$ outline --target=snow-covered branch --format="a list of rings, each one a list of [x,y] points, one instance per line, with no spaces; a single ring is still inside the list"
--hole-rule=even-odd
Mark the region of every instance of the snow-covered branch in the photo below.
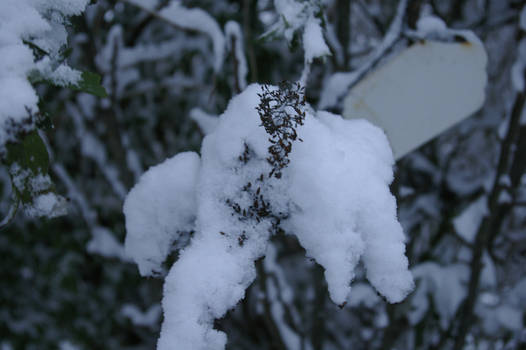
[[[361,257],[364,262],[370,283],[391,302],[399,302],[412,290],[413,284],[404,252],[404,235],[396,217],[396,203],[388,188],[392,178],[393,158],[384,134],[366,121],[345,121],[338,116],[322,112],[316,113],[302,103],[303,92],[283,84],[280,88],[251,85],[241,94],[233,98],[217,127],[204,139],[200,157],[194,153],[183,153],[148,171],[127,197],[125,209],[127,231],[126,248],[138,264],[143,275],[158,270],[179,232],[190,230],[195,231],[190,244],[181,253],[165,279],[163,305],[165,317],[158,345],[159,350],[170,349],[175,345],[190,349],[224,349],[226,338],[224,334],[213,329],[213,320],[221,317],[241,299],[256,275],[254,261],[265,255],[270,234],[282,231],[296,235],[309,256],[324,267],[331,298],[337,305],[344,305],[352,294],[350,284],[354,277],[354,270]]]

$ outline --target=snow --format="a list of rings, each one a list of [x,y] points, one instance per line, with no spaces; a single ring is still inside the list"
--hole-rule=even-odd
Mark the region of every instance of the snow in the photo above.
[[[303,37],[303,42],[305,54],[305,61],[308,63],[312,63],[313,59],[325,56],[330,55],[330,51],[323,37],[322,30],[319,19],[311,17],[307,22],[305,26]]]
[[[64,340],[59,343],[59,350],[80,350],[80,348],[68,340]]]
[[[352,297],[349,302],[348,305],[352,307],[357,307],[363,304],[365,306],[368,308],[373,308],[377,304],[381,302],[381,299],[370,286],[364,283],[355,283],[353,287]]]
[[[99,255],[110,258],[117,258],[125,262],[129,262],[130,258],[125,254],[123,245],[118,242],[110,230],[100,225],[98,222],[97,212],[91,207],[83,194],[77,187],[63,166],[58,163],[53,163],[53,170],[62,183],[66,186],[68,196],[72,201],[76,203],[84,220],[91,231],[91,237],[86,246],[86,250],[90,253]]]
[[[199,157],[194,153],[188,152],[179,154],[161,164],[151,168],[141,176],[140,180],[129,193],[124,204],[124,213],[126,217],[126,224],[127,234],[125,242],[125,250],[127,255],[133,258],[138,265],[141,275],[146,276],[161,272],[161,265],[169,253],[172,243],[180,236],[181,232],[192,230],[195,218],[196,204],[195,189],[199,167]]]
[[[522,329],[523,325],[523,312],[511,306],[507,305],[502,305],[495,310],[496,317],[498,322],[504,327],[510,330],[514,331],[518,331]]]
[[[289,325],[285,322],[286,314],[284,305],[290,305],[293,301],[293,292],[288,284],[287,285],[283,271],[277,264],[277,251],[274,246],[270,245],[269,244],[264,261],[264,267],[267,274],[276,277],[266,279],[268,294],[267,293],[268,300],[271,305],[271,311],[273,319],[276,324],[287,349],[301,349],[301,339]]]
[[[302,38],[304,50],[304,59],[305,65],[299,80],[300,84],[305,86],[310,73],[310,69],[313,59],[329,55],[331,54],[323,36],[321,21],[319,17],[319,5],[314,2],[294,0],[274,0],[274,5],[279,19],[262,37],[278,33],[283,35],[288,42],[291,43],[296,32],[302,30]]]
[[[218,116],[213,115],[209,114],[202,110],[198,108],[193,108],[190,112],[190,118],[195,121],[198,125],[203,134],[206,135],[214,131],[217,126],[219,122]]]
[[[158,13],[159,15],[174,24],[183,28],[193,30],[204,33],[212,39],[214,53],[215,59],[214,68],[217,73],[220,70],[224,59],[225,39],[223,32],[213,17],[203,10],[198,8],[185,8],[180,1],[172,1]]]
[[[66,109],[69,115],[72,119],[74,123],[76,135],[80,141],[81,151],[82,155],[93,160],[97,165],[110,185],[115,194],[124,200],[127,192],[126,188],[119,178],[119,172],[115,165],[109,162],[107,153],[103,142],[93,133],[86,128],[82,114],[81,115],[80,110],[75,104],[67,102]]]
[[[233,50],[237,64],[237,70],[236,75],[239,82],[239,86],[241,90],[245,89],[247,85],[247,81],[248,67],[243,47],[243,37],[241,28],[237,22],[233,21],[228,21],[225,26],[225,34],[228,39],[227,44],[229,49]],[[234,41],[234,46],[232,49],[232,41]]]
[[[344,92],[356,76],[356,72],[336,72],[326,79],[323,89],[321,92],[320,99],[318,105],[318,109],[325,109],[334,106],[338,103],[338,99],[340,95]]]
[[[157,326],[157,322],[161,316],[162,310],[160,305],[153,305],[147,310],[143,312],[136,306],[132,304],[124,304],[121,310],[121,314],[125,317],[130,319],[132,323],[136,326],[153,328]]]
[[[331,298],[336,304],[343,304],[352,296],[351,283],[356,265],[361,259],[366,267],[368,280],[389,302],[399,302],[413,289],[413,282],[405,255],[404,234],[396,216],[396,201],[389,191],[394,160],[385,134],[365,120],[344,120],[339,116],[323,112],[317,113],[305,106],[306,119],[296,130],[303,142],[294,142],[288,167],[284,168],[280,178],[268,175],[272,167],[267,160],[270,143],[256,108],[262,88],[255,83],[231,100],[217,127],[202,140],[201,159],[194,153],[182,153],[147,171],[127,197],[124,208],[127,232],[126,251],[138,263],[141,274],[146,275],[159,269],[179,231],[191,229],[195,231],[190,244],[179,252],[179,258],[166,275],[163,300],[164,320],[158,344],[158,350],[177,348],[203,350],[225,349],[226,334],[213,329],[214,320],[223,316],[243,298],[246,290],[256,277],[254,261],[265,255],[274,223],[272,216],[257,218],[240,214],[251,206],[257,193],[266,202],[272,215],[282,217],[281,226],[287,233],[296,235],[309,256],[323,266]]]
[[[526,60],[526,39],[521,39],[518,46],[517,51],[517,58],[511,69],[511,78],[513,86],[516,91],[520,92],[524,91],[525,85],[524,79]]]
[[[127,0],[125,1],[132,4],[178,28],[203,33],[211,39],[214,53],[214,69],[216,73],[221,69],[224,59],[226,43],[224,35],[219,25],[214,18],[205,11],[197,7],[191,8],[187,8],[183,6],[180,0],[170,0],[158,13],[156,10],[159,0]],[[153,50],[146,47],[139,47],[139,57],[149,57],[149,60],[160,53],[157,49]],[[130,52],[128,56],[133,60],[137,60],[137,53]],[[161,52],[166,52],[166,50],[161,50]],[[197,41],[192,39],[190,42]]]
[[[420,280],[416,291],[411,298],[411,304],[412,308],[408,315],[411,324],[414,325],[420,321],[427,311],[429,307],[428,297],[431,296],[435,305],[438,306],[435,310],[439,313],[441,326],[444,330],[460,305],[464,299],[466,292],[465,286],[468,281],[470,275],[470,271],[468,266],[464,264],[454,264],[443,266],[433,262],[426,262],[414,267],[412,271],[415,280]]]
[[[404,255],[404,235],[396,216],[396,203],[388,188],[391,181],[393,158],[384,132],[363,120],[346,121],[335,115],[320,111],[315,118],[308,118],[300,133],[304,142],[297,144],[297,150],[292,154],[290,169],[294,180],[288,185],[291,199],[299,209],[290,217],[290,231],[295,233],[308,256],[313,258],[325,268],[325,274],[332,300],[338,304],[344,303],[352,293],[349,283],[354,277],[354,269],[361,256],[367,270],[367,277],[374,287],[391,302],[400,302],[412,287],[411,277],[407,270],[407,261]],[[360,163],[360,171],[355,165]]]
[[[417,31],[425,36],[427,36],[433,33],[437,33],[442,32],[447,30],[447,26],[443,20],[438,17],[430,15],[431,16],[425,16],[420,18],[417,22]]]
[[[59,57],[59,51],[66,43],[67,35],[64,16],[79,14],[87,4],[88,0],[2,0],[0,7],[0,53],[2,60],[0,67],[0,151],[3,151],[6,142],[14,140],[13,130],[7,128],[8,123],[20,124],[24,120],[29,118],[28,112],[36,114],[38,98],[28,79],[29,75],[36,72],[41,76],[63,86],[77,83],[81,74],[64,65],[55,66],[55,62]],[[47,52],[48,56],[36,62],[30,47],[25,44],[24,40],[28,40]]]
[[[61,197],[52,192],[48,192],[37,196],[33,199],[32,203],[24,206],[24,213],[30,217],[41,217],[46,216],[50,218],[61,216],[67,214],[67,210],[65,204],[65,200]]]
[[[8,167],[13,187],[20,193],[29,193],[32,201],[23,203],[23,209],[26,215],[30,217],[41,217],[46,216],[52,218],[67,214],[66,200],[52,191],[53,187],[50,177],[48,175],[36,174],[31,170],[20,167],[17,162]]]
[[[107,258],[116,258],[122,261],[131,261],[125,254],[122,244],[116,240],[115,236],[106,228],[99,226],[97,226],[91,229],[92,236],[91,240],[87,244],[86,249],[89,253],[96,254],[103,256]]]
[[[70,67],[64,64],[60,65],[53,70],[52,68],[52,64],[49,58],[46,57],[37,62],[36,66],[40,73],[43,77],[52,81],[58,86],[65,87],[69,85],[77,85],[81,79],[81,72]]]
[[[488,214],[487,201],[487,196],[481,196],[480,198],[472,203],[458,216],[453,220],[453,224],[457,234],[461,236],[466,242],[473,243],[481,222],[484,217]]]
[[[277,25],[283,28],[279,28],[284,31],[284,35],[286,40],[290,42],[293,38],[293,35],[295,31],[304,26],[306,20],[309,16],[308,11],[310,10],[307,2],[302,3],[302,2],[295,0],[274,0],[274,4],[276,11],[279,15],[279,21]]]

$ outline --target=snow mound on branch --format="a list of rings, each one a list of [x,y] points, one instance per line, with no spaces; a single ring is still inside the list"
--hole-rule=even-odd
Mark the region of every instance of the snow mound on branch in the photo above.
[[[354,276],[354,269],[360,258],[364,261],[368,278],[375,288],[391,302],[400,302],[412,288],[412,278],[407,269],[408,264],[404,254],[405,249],[403,231],[396,217],[396,203],[388,188],[393,178],[392,171],[393,158],[387,139],[381,130],[364,120],[344,120],[340,117],[326,112],[318,112],[317,118],[308,118],[299,133],[304,142],[298,144],[292,154],[290,166],[291,176],[289,195],[296,209],[289,218],[290,231],[295,233],[308,254],[324,267],[331,297],[336,304],[343,304],[351,293],[350,282]]]
[[[316,58],[330,55],[330,51],[323,37],[322,29],[320,24],[320,20],[312,17],[306,23],[303,35],[303,42],[305,54],[305,61],[310,63]]]
[[[393,157],[386,138],[381,130],[362,120],[347,121],[338,116],[323,112],[317,114],[305,107],[304,125],[297,127],[298,135],[304,142],[293,142],[289,166],[281,169],[281,177],[269,176],[272,166],[267,160],[270,141],[256,109],[263,91],[259,85],[250,85],[244,92],[232,99],[217,126],[203,141],[199,168],[195,154],[187,164],[173,164],[179,155],[148,171],[127,198],[125,209],[128,242],[139,237],[148,248],[148,256],[140,249],[128,249],[136,261],[163,261],[171,238],[163,237],[177,231],[183,221],[173,217],[190,218],[191,209],[187,204],[194,192],[196,196],[194,235],[190,244],[183,251],[165,279],[163,305],[164,317],[158,349],[165,350],[176,348],[201,350],[224,349],[227,340],[225,334],[213,329],[214,320],[223,316],[243,298],[246,289],[256,278],[254,261],[265,255],[269,239],[277,223],[266,217],[251,217],[249,209],[257,195],[275,217],[282,217],[280,227],[290,234],[296,234],[309,255],[325,268],[325,274],[333,301],[341,305],[349,299],[355,266],[361,258],[365,263],[368,278],[375,288],[391,302],[401,301],[414,286],[404,251],[404,235],[396,217],[396,203],[389,191],[392,174]],[[198,179],[185,187],[185,195],[181,196],[183,179]],[[158,230],[156,217],[166,217],[163,230]],[[178,208],[182,209],[184,214],[172,212]]]
[[[123,210],[126,217],[126,224],[127,234],[125,242],[125,253],[134,259],[138,266],[142,276],[148,276],[161,271],[161,265],[168,255],[172,244],[184,231],[191,231],[194,224],[196,208],[195,188],[199,169],[199,156],[192,152],[181,153],[150,169],[143,175],[127,196]]]

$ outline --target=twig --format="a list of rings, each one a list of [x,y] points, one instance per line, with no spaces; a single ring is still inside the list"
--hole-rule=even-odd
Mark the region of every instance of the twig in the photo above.
[[[518,137],[521,115],[525,104],[526,98],[524,92],[517,93],[509,123],[507,134],[502,144],[497,170],[493,185],[492,190],[488,198],[488,213],[493,213],[494,215],[484,217],[480,225],[475,238],[473,254],[471,264],[471,274],[468,287],[468,293],[461,307],[457,312],[456,322],[452,329],[455,340],[454,350],[460,350],[463,348],[466,336],[471,327],[474,309],[479,290],[480,277],[483,265],[482,261],[483,253],[491,236],[491,232],[499,218],[497,214],[499,205],[499,196],[501,192],[500,179],[508,170],[513,147]]]
[[[367,7],[363,2],[363,0],[359,0],[355,2],[357,3],[357,4],[365,15],[374,26],[377,31],[382,35],[386,34],[385,33],[385,29],[384,26],[379,20],[377,17],[373,16]]]
[[[258,71],[256,55],[254,49],[251,27],[252,21],[257,21],[257,16],[251,16],[251,5],[254,6],[256,1],[247,0],[243,0],[243,35],[245,39],[245,45],[247,52],[250,65],[250,81],[255,83],[258,79]]]
[[[236,54],[236,38],[235,36],[231,36],[231,49],[233,61],[234,79],[234,88],[236,93],[237,93],[241,92],[241,88],[239,72],[239,63],[238,58]]]
[[[260,282],[261,290],[264,294],[263,303],[265,314],[264,321],[268,329],[271,336],[270,341],[274,349],[281,350],[286,350],[287,346],[282,338],[279,328],[276,324],[272,315],[271,307],[269,299],[269,295],[267,285],[267,278],[265,269],[261,259],[256,261],[256,267],[258,275]]]
[[[9,210],[7,214],[2,220],[0,223],[0,231],[7,227],[9,225],[16,215],[18,208],[19,208],[20,200],[17,196],[16,198],[12,199],[14,200],[11,204]]]
[[[376,50],[372,58],[368,61],[356,71],[354,73],[351,80],[348,83],[344,94],[338,96],[336,105],[341,105],[347,93],[371,71],[376,67],[379,63],[392,49],[401,39],[401,35],[403,26],[403,22],[408,4],[408,0],[400,0],[398,4],[396,13],[392,22],[382,42]]]

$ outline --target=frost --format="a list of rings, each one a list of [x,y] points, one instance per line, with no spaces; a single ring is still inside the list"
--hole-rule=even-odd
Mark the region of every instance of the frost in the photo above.
[[[181,231],[195,230],[190,244],[179,252],[179,257],[166,276],[163,301],[164,317],[158,349],[225,349],[226,334],[213,329],[214,320],[221,317],[241,299],[256,276],[254,261],[266,254],[269,237],[276,232],[295,234],[308,255],[324,267],[331,298],[337,304],[344,305],[352,294],[350,283],[353,279],[355,266],[361,258],[365,264],[367,279],[389,302],[399,302],[413,289],[413,282],[405,255],[404,235],[396,216],[396,203],[389,191],[392,174],[393,157],[384,133],[366,121],[360,120],[347,121],[338,116],[324,112],[316,113],[296,99],[303,95],[281,86],[279,90],[251,84],[244,92],[232,99],[217,126],[203,141],[200,161],[196,153],[182,153],[149,170],[127,197],[124,209],[127,229],[126,250],[138,264],[142,275],[157,271]]]

